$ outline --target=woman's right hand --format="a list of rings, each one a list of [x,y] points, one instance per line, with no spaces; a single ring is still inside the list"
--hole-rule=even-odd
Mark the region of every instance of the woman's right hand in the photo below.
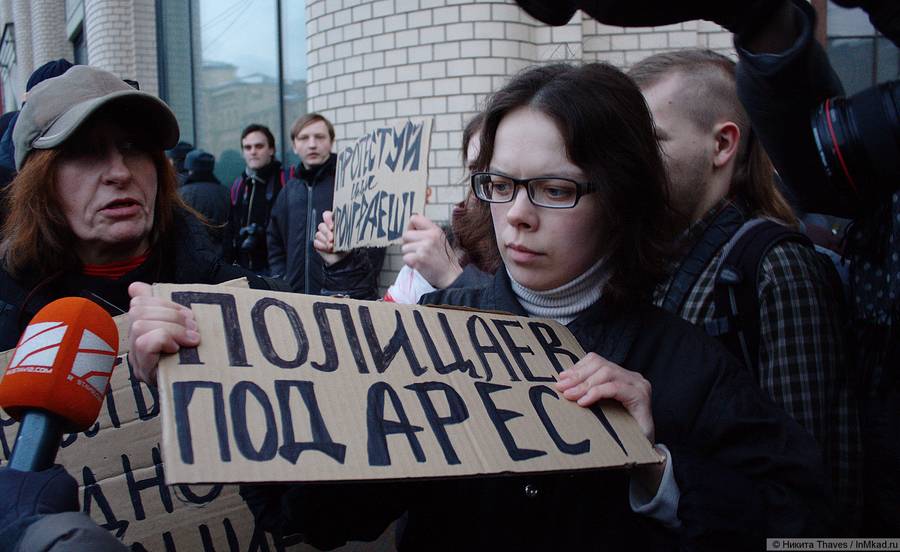
[[[416,270],[434,287],[440,289],[448,287],[463,271],[460,265],[456,254],[450,246],[443,230],[431,220],[422,215],[415,214],[410,217],[409,225],[402,237],[403,242],[401,250],[404,263],[411,268]]]
[[[171,301],[153,296],[150,285],[140,282],[133,282],[128,289],[131,300],[128,314],[129,324],[129,362],[136,378],[155,386],[159,359],[162,353],[175,353],[182,347],[196,347],[200,342],[198,327],[191,309]]]

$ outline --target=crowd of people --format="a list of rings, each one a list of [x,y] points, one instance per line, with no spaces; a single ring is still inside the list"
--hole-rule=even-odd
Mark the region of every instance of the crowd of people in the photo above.
[[[7,188],[0,246],[0,347],[11,348],[35,312],[55,298],[79,294],[130,320],[130,365],[136,376],[153,385],[160,355],[197,345],[201,339],[191,310],[150,294],[152,282],[217,283],[244,276],[257,289],[473,308],[553,319],[567,326],[588,354],[557,377],[559,395],[586,409],[604,399],[621,402],[664,461],[635,469],[410,482],[241,486],[241,493],[260,527],[280,535],[300,533],[306,542],[327,550],[350,540],[372,540],[397,519],[399,550],[761,549],[763,538],[900,534],[900,416],[898,386],[900,301],[896,295],[898,197],[895,185],[846,214],[860,221],[849,238],[850,281],[843,281],[831,257],[804,232],[796,190],[798,175],[778,147],[783,118],[772,117],[792,79],[807,79],[808,104],[833,91],[827,59],[812,36],[815,14],[803,0],[777,0],[768,19],[733,21],[739,63],[705,49],[654,54],[624,71],[607,64],[545,64],[525,69],[492,94],[466,127],[461,147],[469,191],[444,228],[420,214],[412,216],[400,247],[405,267],[385,295],[378,288],[384,248],[333,252],[334,125],[320,113],[303,114],[290,129],[291,146],[301,162],[285,169],[276,158],[273,133],[263,125],[249,124],[239,137],[246,170],[228,186],[215,179],[213,155],[178,140],[178,123],[166,104],[105,71],[78,65],[33,86],[12,130],[16,177]],[[553,23],[555,13],[542,2],[521,2],[533,15]],[[628,14],[584,8],[603,22],[627,24]],[[873,285],[882,285],[877,307],[867,300]],[[874,205],[885,217],[873,220],[866,208]],[[885,241],[869,248],[871,235]]]

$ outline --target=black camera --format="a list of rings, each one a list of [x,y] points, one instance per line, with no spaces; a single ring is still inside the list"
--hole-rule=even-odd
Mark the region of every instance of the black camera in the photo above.
[[[816,148],[822,164],[833,189],[853,191],[858,195],[862,192],[878,190],[891,191],[900,179],[900,81],[896,80],[868,88],[850,97],[836,97],[827,99],[812,113],[811,124]]]
[[[252,223],[247,226],[243,227],[239,230],[238,240],[240,241],[240,250],[244,252],[250,252],[257,248],[259,241],[258,235],[262,229],[256,223]]]

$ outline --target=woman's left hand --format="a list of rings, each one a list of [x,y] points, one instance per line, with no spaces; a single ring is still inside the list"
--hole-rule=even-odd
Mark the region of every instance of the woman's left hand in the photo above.
[[[655,443],[655,429],[651,406],[651,385],[641,374],[627,370],[591,351],[571,368],[560,373],[556,388],[566,398],[576,402],[581,406],[587,407],[603,399],[613,399],[621,403],[638,423],[642,431],[651,443]]]
[[[590,352],[571,368],[560,373],[556,387],[567,399],[575,401],[581,406],[587,407],[603,399],[614,399],[621,403],[637,422],[643,433],[651,443],[655,444],[655,427],[652,414],[651,399],[652,390],[651,385],[641,374],[625,369],[595,353]],[[666,462],[638,467],[634,469],[634,476],[652,497],[656,495],[663,477]]]

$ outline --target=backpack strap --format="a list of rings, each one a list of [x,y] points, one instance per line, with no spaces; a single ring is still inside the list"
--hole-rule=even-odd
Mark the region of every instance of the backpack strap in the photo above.
[[[239,175],[233,182],[230,189],[230,198],[232,207],[236,206],[238,202],[239,197],[243,187],[243,178]]]
[[[746,221],[746,216],[741,208],[732,203],[723,208],[706,229],[701,237],[691,250],[682,260],[672,278],[663,300],[660,305],[662,309],[675,314],[679,313],[690,291],[716,254],[732,237]]]
[[[813,244],[806,235],[768,219],[754,219],[743,226],[729,245],[717,271],[714,284],[714,319],[706,323],[704,330],[710,335],[716,337],[756,375],[759,354],[760,330],[758,280],[762,260],[773,247],[781,243],[791,241],[813,248]]]

